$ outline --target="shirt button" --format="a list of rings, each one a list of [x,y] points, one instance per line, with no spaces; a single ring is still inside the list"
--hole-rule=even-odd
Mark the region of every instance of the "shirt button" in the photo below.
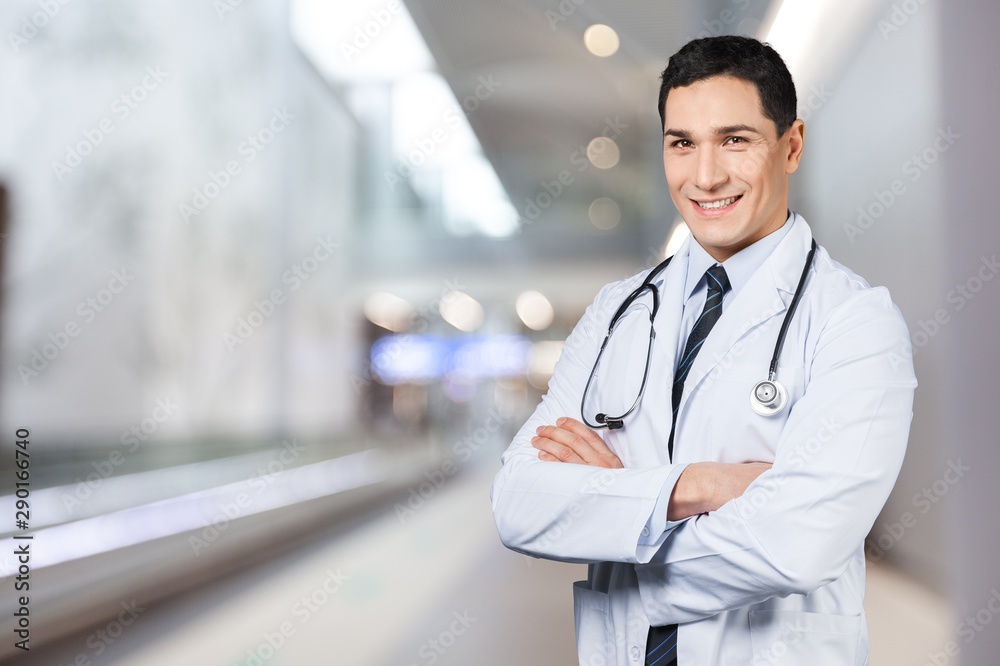
[[[650,535],[650,531],[647,526],[642,528],[641,534],[643,537],[647,537]]]
[[[637,646],[633,646],[630,651],[632,660],[634,661],[638,661],[640,657],[640,650]]]

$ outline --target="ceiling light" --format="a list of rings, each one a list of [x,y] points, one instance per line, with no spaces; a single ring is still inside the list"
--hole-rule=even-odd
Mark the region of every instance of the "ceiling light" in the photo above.
[[[600,57],[608,57],[616,53],[620,45],[619,37],[616,31],[612,28],[603,24],[595,24],[588,27],[584,33],[584,43],[587,49],[593,54]]]
[[[609,169],[617,165],[620,159],[620,153],[618,145],[611,139],[603,136],[599,136],[591,140],[587,147],[587,156],[591,163],[595,166],[602,169]]]
[[[364,314],[373,324],[394,332],[399,332],[407,329],[415,313],[414,308],[406,300],[388,292],[375,292],[366,299],[363,308]]]
[[[483,308],[475,299],[461,291],[449,291],[441,298],[440,312],[443,319],[456,328],[464,332],[471,332],[476,330],[482,325],[485,313]]]
[[[819,83],[825,67],[835,62],[842,62],[853,55],[849,50],[852,36],[864,30],[870,18],[877,10],[875,3],[864,0],[785,0],[773,4],[763,25],[768,26],[764,39],[781,55],[792,75],[800,94],[811,86]]]
[[[363,83],[395,80],[416,72],[432,70],[436,62],[403,3],[392,2],[387,4],[384,0],[354,0],[350,2],[329,2],[325,0],[292,0],[290,15],[290,27],[293,38],[306,55],[329,80],[346,83]]]
[[[538,291],[528,290],[519,295],[516,302],[516,311],[521,320],[528,328],[538,331],[544,330],[552,324],[554,317],[554,310],[548,299]]]
[[[554,371],[555,366],[559,359],[564,343],[560,341],[540,341],[532,344],[528,375],[528,381],[534,387],[540,390],[546,390],[548,382]]]
[[[621,210],[617,203],[612,199],[605,197],[599,197],[590,204],[589,211],[589,217],[594,226],[603,230],[609,230],[615,228],[619,223],[621,219]]]

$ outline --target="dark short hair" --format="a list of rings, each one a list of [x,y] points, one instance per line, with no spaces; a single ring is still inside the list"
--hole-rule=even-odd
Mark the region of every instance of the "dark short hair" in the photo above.
[[[795,121],[797,100],[794,84],[790,73],[781,57],[770,45],[748,37],[732,35],[724,35],[691,40],[672,56],[662,74],[658,104],[661,121],[661,129],[665,129],[665,104],[670,90],[716,76],[731,76],[754,84],[758,93],[764,115],[774,122],[779,137],[783,135]]]

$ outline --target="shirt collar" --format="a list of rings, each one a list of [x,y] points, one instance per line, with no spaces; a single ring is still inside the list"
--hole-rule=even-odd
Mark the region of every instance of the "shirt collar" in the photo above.
[[[796,213],[790,213],[782,227],[735,254],[722,263],[731,284],[731,290],[734,295],[746,284],[754,273],[772,253],[791,228]],[[718,262],[692,237],[688,260],[688,267],[684,289],[685,299],[690,298],[699,286],[706,271]]]

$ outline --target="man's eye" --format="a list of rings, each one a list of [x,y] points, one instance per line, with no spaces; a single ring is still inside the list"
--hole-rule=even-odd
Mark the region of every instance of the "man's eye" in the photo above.
[[[737,136],[733,136],[728,138],[726,142],[730,144],[741,144],[747,142],[745,138]]]
[[[676,148],[687,148],[691,146],[690,141],[682,139],[671,143],[671,147]]]

